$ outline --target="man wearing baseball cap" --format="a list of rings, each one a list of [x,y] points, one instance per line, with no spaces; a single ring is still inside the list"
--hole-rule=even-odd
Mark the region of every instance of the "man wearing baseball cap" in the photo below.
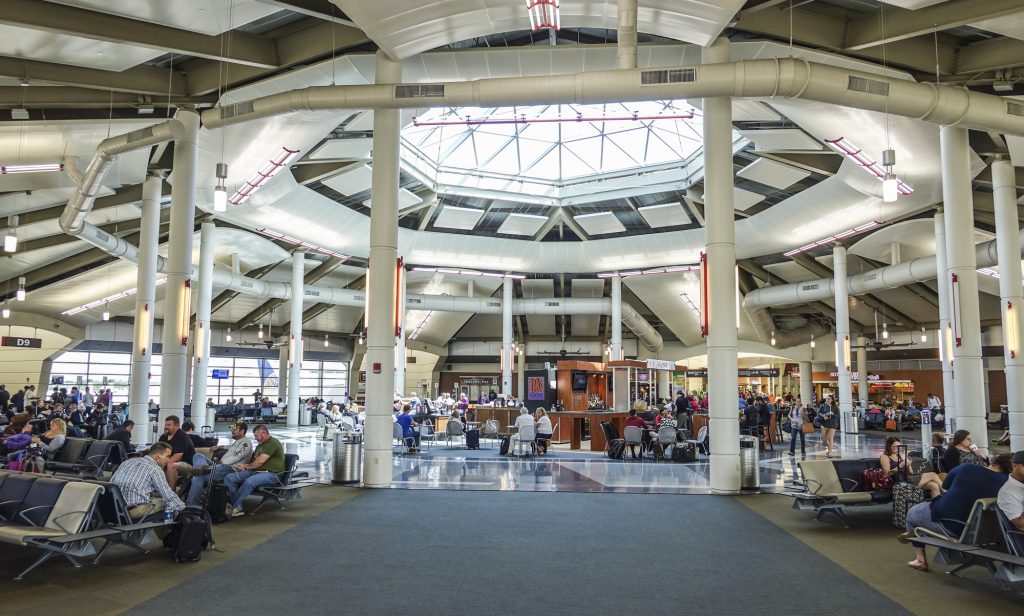
[[[222,481],[224,477],[233,472],[232,465],[240,463],[248,463],[252,459],[254,448],[252,441],[247,435],[248,424],[242,420],[231,425],[231,434],[234,441],[226,449],[225,453],[219,459],[219,465],[199,454],[196,454],[196,476],[193,477],[186,502],[189,505],[198,505],[201,501],[204,490],[208,481]],[[224,446],[214,446],[212,450],[214,459],[219,457],[215,454],[220,450],[224,450]]]
[[[1008,479],[998,493],[998,506],[1014,526],[1020,531],[1024,532],[1024,450],[1013,453],[1011,460],[1012,470]]]

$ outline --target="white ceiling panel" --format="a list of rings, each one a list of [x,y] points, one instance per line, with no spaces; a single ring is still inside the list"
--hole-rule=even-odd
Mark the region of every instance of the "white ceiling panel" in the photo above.
[[[258,0],[175,0],[171,2],[156,2],[150,0],[50,0],[62,4],[122,16],[172,27],[211,35],[215,35],[278,12],[282,8],[270,2],[262,2]]]
[[[822,150],[822,144],[800,129],[764,129],[762,130],[754,130],[736,131],[746,138],[755,143],[756,150],[805,150],[818,151]]]
[[[691,218],[680,203],[665,204],[642,207],[638,208],[638,211],[650,227],[654,228],[659,228],[691,224]]]
[[[554,280],[549,279],[527,279],[522,281],[522,285],[523,297],[528,298],[542,297],[554,297]],[[547,336],[556,335],[556,319],[552,316],[545,316],[531,315],[526,317],[527,325],[530,335],[545,335]]]
[[[361,165],[322,181],[323,183],[334,190],[345,195],[351,195],[365,191],[370,189],[372,184],[372,170],[370,166],[366,165]]]
[[[345,139],[331,139],[326,141],[309,154],[309,159],[369,159],[372,146],[372,138],[347,138]]]
[[[766,198],[762,195],[739,188],[734,188],[734,209],[744,211],[755,205]]]
[[[604,293],[605,283],[604,279],[572,279],[571,284],[571,297],[576,298],[584,298],[603,297]],[[598,336],[601,317],[600,315],[572,315],[569,334],[573,336]]]
[[[472,230],[483,215],[484,211],[479,209],[465,208],[447,205],[443,207],[433,223],[435,227],[453,229]]]
[[[808,177],[810,172],[765,158],[760,158],[738,172],[737,176],[779,189],[784,189]]]
[[[0,55],[112,71],[121,71],[146,62],[163,54],[158,50],[111,42],[107,42],[13,26],[0,25]],[[34,79],[30,71],[28,77],[31,84],[41,84],[46,82]]]
[[[1024,11],[1011,15],[1005,15],[997,18],[980,21],[969,24],[970,26],[1005,36],[1020,40],[1024,40]]]
[[[598,213],[573,216],[577,223],[590,235],[598,235],[625,232],[625,228],[612,211]]]
[[[945,2],[947,0],[881,0],[883,3],[907,9],[914,10]]]
[[[781,116],[765,104],[753,100],[745,99],[734,99],[732,103],[733,121],[774,121],[779,120]]]
[[[496,232],[500,234],[526,236],[532,236],[537,233],[547,220],[547,216],[523,214],[510,214],[503,222]]]

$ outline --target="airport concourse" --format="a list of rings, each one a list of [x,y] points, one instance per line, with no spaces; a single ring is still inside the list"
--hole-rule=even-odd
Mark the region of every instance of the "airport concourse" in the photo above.
[[[1024,610],[1024,339],[1021,211],[1024,168],[1024,4],[1017,0],[452,0],[433,2],[390,0],[2,0],[0,23],[0,582],[6,611],[101,615],[216,611],[221,614],[776,614],[1007,615]]]

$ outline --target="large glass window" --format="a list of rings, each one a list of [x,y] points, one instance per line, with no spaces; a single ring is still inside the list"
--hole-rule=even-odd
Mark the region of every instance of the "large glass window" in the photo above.
[[[127,402],[131,365],[131,354],[70,351],[53,361],[50,392],[54,386],[68,388],[89,386],[94,390],[111,388],[114,403]],[[251,403],[255,391],[259,390],[272,399],[277,399],[279,378],[277,361],[252,358],[214,357],[210,358],[206,395],[217,403],[223,403],[230,399],[240,399]],[[342,362],[326,362],[305,360],[300,375],[300,397],[322,397],[329,400],[340,400],[348,388],[348,365]],[[158,402],[162,369],[161,355],[152,357],[150,372],[151,378],[149,397]],[[212,379],[212,370],[227,371],[226,378]]]

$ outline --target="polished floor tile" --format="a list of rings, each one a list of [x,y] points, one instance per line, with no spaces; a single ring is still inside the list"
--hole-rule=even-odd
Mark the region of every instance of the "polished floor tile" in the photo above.
[[[420,454],[394,455],[392,488],[406,489],[485,490],[710,494],[710,468],[706,457],[701,456],[699,461],[685,464],[627,459],[622,461],[608,459],[604,454],[553,447],[547,456],[518,458],[498,455],[496,443],[485,440],[480,450],[448,449],[442,444],[425,447]],[[283,444],[287,453],[300,455],[300,469],[307,472],[317,482],[330,483],[333,476],[333,442],[322,438],[324,430],[313,427],[287,428],[271,426],[271,431]],[[774,444],[775,449],[761,450],[759,460],[760,491],[781,492],[792,488],[792,482],[798,475],[797,462],[801,459],[826,459],[819,434],[807,436],[807,455],[790,457],[788,453],[789,442]],[[876,458],[881,454],[886,435],[879,432],[835,437],[839,458]],[[920,435],[916,432],[904,432],[899,435],[911,450],[920,450]]]

